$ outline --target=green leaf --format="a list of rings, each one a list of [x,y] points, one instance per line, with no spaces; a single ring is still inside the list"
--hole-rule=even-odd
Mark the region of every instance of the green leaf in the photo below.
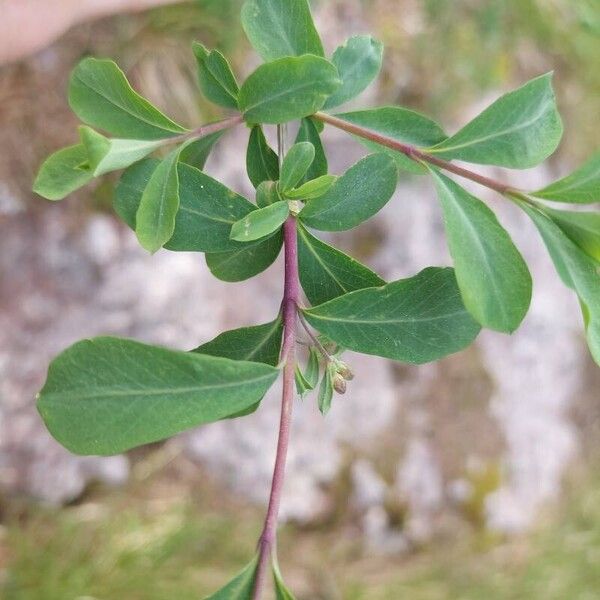
[[[88,156],[90,168],[95,178],[110,172],[128,167],[146,157],[165,143],[161,140],[156,141],[113,139],[109,139],[101,134],[86,126],[81,126],[79,130],[81,141],[85,148]]]
[[[51,434],[70,451],[83,455],[114,455],[135,447],[164,439],[199,425],[219,420],[256,404],[264,395],[278,376],[279,370],[265,364],[236,361],[155,347],[128,340],[113,338],[97,338],[76,343],[56,358],[50,365],[47,380],[38,398],[38,408]]]
[[[261,123],[280,124],[313,114],[321,108],[329,95],[335,91],[340,84],[336,68],[325,59],[310,55],[284,58],[261,65],[246,79],[239,93],[239,105],[246,121],[252,124]]]
[[[225,332],[194,350],[194,352],[236,360],[258,362],[276,366],[279,362],[283,331],[283,323],[280,316],[275,321],[262,325],[237,329]]]
[[[531,301],[532,287],[531,275],[521,255],[508,234],[488,207],[449,178],[432,169],[432,173],[443,210],[448,243],[454,263],[457,280],[465,306],[482,326],[503,332],[512,332],[517,329],[527,312]]]
[[[377,76],[381,69],[383,54],[383,44],[368,35],[350,37],[343,46],[338,47],[332,57],[332,62],[338,70],[342,83],[341,87],[325,102],[324,109],[336,107],[354,98],[364,91]]]
[[[480,329],[463,305],[453,269],[447,268],[427,268],[414,277],[390,283],[382,287],[355,291],[314,308],[304,310],[305,317],[314,328],[345,348],[363,353],[376,355],[409,363],[420,364],[436,360],[465,348],[476,338]]]
[[[309,142],[301,142],[293,145],[288,152],[285,157],[282,164],[279,186],[280,192],[284,194],[294,188],[301,180],[307,172],[315,158],[315,147]]]
[[[326,194],[309,202],[300,213],[301,220],[310,227],[325,231],[338,231],[350,229],[357,226],[377,213],[392,197],[396,188],[398,177],[396,165],[388,155],[381,153],[370,155],[362,159],[341,176]]]
[[[314,25],[307,0],[247,0],[243,5],[241,14],[243,28],[253,47],[265,61],[271,61],[283,57],[310,54],[320,56],[324,55],[322,43]]]
[[[318,384],[320,372],[319,355],[318,351],[313,347],[309,348],[308,363],[304,374],[298,365],[296,368],[295,376],[297,391],[303,397],[309,392],[315,389]]]
[[[566,233],[568,237],[586,253],[600,263],[600,213],[594,212],[570,212],[554,210],[544,207],[543,211]]]
[[[176,217],[180,206],[178,169],[179,147],[161,161],[152,174],[144,191],[136,215],[136,223],[135,230],[140,245],[151,253],[158,251],[167,242],[171,239],[175,230]]]
[[[33,185],[33,191],[48,200],[60,200],[79,188],[87,184],[93,177],[91,170],[85,165],[88,159],[86,151],[82,143],[64,148],[50,155],[42,164]]]
[[[321,413],[325,416],[330,410],[334,392],[333,383],[333,377],[335,376],[335,372],[329,364],[324,372],[318,392],[318,406]]]
[[[305,228],[299,225],[298,230],[298,253],[300,280],[304,291],[311,304],[317,305],[356,290],[373,287],[379,287],[385,285],[385,281],[372,271],[354,259],[340,251],[326,244],[310,234]]]
[[[418,147],[428,147],[439,143],[448,137],[437,123],[425,116],[411,110],[399,107],[381,107],[372,109],[346,113],[335,115],[344,120],[400,142]],[[393,157],[399,168],[414,173],[426,173],[426,169],[400,152],[386,147],[372,141],[357,137],[358,141],[372,151],[377,152],[384,152]]]
[[[200,43],[194,42],[192,46],[194,54],[196,58],[198,69],[198,77],[201,91],[207,99],[220,106],[237,110],[238,106],[237,98],[239,91],[239,87],[234,75],[228,62],[221,52],[217,50],[210,51]]]
[[[289,215],[289,206],[287,201],[281,201],[264,208],[253,211],[233,225],[230,236],[232,240],[243,242],[249,242],[258,240],[268,236],[279,230]]]
[[[598,152],[579,168],[571,174],[557,181],[542,189],[532,193],[532,195],[548,200],[569,203],[575,203],[584,204],[600,202],[600,152]]]
[[[479,164],[489,164],[520,169],[532,167],[540,163],[553,153],[561,138],[563,129],[551,83],[552,74],[548,73],[532,80],[518,89],[502,96],[453,136],[428,151],[438,156],[447,159],[456,159]]]
[[[124,74],[113,61],[87,58],[80,62],[71,75],[69,91],[69,104],[77,116],[88,125],[102,129],[121,138],[145,140],[153,140],[167,138],[185,132],[185,129],[167,117],[132,89]]]
[[[276,595],[276,600],[295,600],[295,598],[286,586],[284,582],[279,568],[274,561],[272,570],[273,572],[274,583]]]
[[[281,250],[283,242],[283,234],[279,232],[265,240],[243,244],[236,250],[230,252],[207,254],[206,261],[211,273],[220,280],[231,283],[244,281],[257,275],[267,269],[277,258]]]
[[[249,565],[227,585],[217,592],[209,597],[204,600],[252,600],[252,598],[258,561],[258,557],[255,557]]]
[[[315,157],[304,178],[304,182],[312,180],[325,175],[328,173],[328,162],[319,133],[316,122],[310,118],[305,118],[301,120],[295,143],[305,142],[309,142],[315,147]]]
[[[234,223],[257,208],[247,200],[204,173],[188,165],[178,164],[180,206],[176,217],[174,234],[165,245],[167,250],[191,252],[229,252],[246,246],[230,239],[231,228]],[[137,212],[143,192],[156,169],[159,161],[151,159],[140,162],[126,170],[117,186],[114,203],[115,210],[119,215],[131,228],[135,229]]]
[[[180,155],[179,161],[201,170],[203,169],[216,142],[224,135],[225,131],[220,131],[215,133],[205,136],[195,140],[184,147]]]
[[[582,307],[588,345],[595,361],[600,365],[600,274],[598,264],[595,260],[585,254],[562,230],[557,224],[540,210],[521,201],[520,206],[532,218],[542,237],[558,272],[565,285],[576,292],[580,300]]]
[[[264,181],[258,185],[256,192],[256,202],[258,207],[265,208],[283,200],[283,199],[279,192],[277,182],[271,181]]]
[[[307,182],[297,188],[290,190],[285,193],[286,197],[291,199],[308,200],[314,199],[320,197],[329,191],[333,184],[337,181],[338,177],[331,175],[324,175],[313,180]]]
[[[311,347],[309,351],[309,357],[306,372],[305,370],[304,377],[305,379],[311,387],[312,390],[317,386],[319,379],[320,366],[319,361],[320,355],[317,349]]]
[[[298,366],[296,366],[295,371],[295,381],[297,394],[302,398],[308,393],[314,389],[306,379],[304,375]]]
[[[267,142],[261,127],[257,125],[252,128],[249,139],[246,160],[247,172],[250,179],[256,189],[264,181],[275,181],[279,180],[279,169],[278,156],[270,147]]]

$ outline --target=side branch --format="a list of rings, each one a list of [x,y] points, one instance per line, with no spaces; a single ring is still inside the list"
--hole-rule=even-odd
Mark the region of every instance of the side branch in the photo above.
[[[481,175],[450,162],[431,155],[415,147],[336,117],[322,112],[316,112],[313,117],[323,122],[362,138],[372,141],[401,153],[416,162],[425,162],[472,181],[491,189],[503,195],[518,195],[522,193],[510,186],[496,180]]]
[[[161,146],[166,146],[175,143],[181,143],[193,139],[199,139],[230,128],[243,123],[243,116],[239,114],[223,120],[205,125],[175,136],[166,138],[162,141]]]

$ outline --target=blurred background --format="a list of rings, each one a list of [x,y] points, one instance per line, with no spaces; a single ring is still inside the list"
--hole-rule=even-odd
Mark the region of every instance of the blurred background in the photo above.
[[[105,459],[72,457],[47,435],[35,411],[34,400],[52,356],[82,337],[110,333],[188,350],[227,328],[263,322],[277,313],[281,295],[281,263],[251,282],[233,285],[212,280],[201,256],[163,252],[148,257],[110,211],[114,180],[107,178],[54,205],[29,192],[39,163],[49,153],[76,140],[76,121],[66,102],[68,73],[85,54],[114,58],[128,73],[135,88],[179,121],[194,126],[220,117],[219,110],[198,96],[190,41],[197,40],[225,52],[241,77],[257,65],[239,23],[240,0],[197,0],[130,14],[100,14],[122,10],[126,2],[107,2],[94,20],[81,20],[48,47],[0,66],[0,597],[6,600],[195,600],[218,588],[250,558],[261,527],[275,449],[280,390],[273,390],[257,414],[243,420],[212,425],[126,456]],[[396,600],[497,599],[592,600],[600,598],[600,371],[592,364],[581,336],[580,312],[575,297],[563,289],[532,226],[508,204],[478,189],[477,193],[495,208],[530,264],[535,284],[533,306],[521,329],[511,337],[485,331],[472,348],[435,364],[418,368],[365,357],[348,356],[358,378],[324,421],[311,398],[297,405],[283,512],[280,558],[287,581],[300,600]],[[587,0],[313,0],[316,20],[329,53],[353,33],[372,33],[386,44],[384,69],[378,84],[351,107],[397,103],[430,114],[452,132],[501,93],[552,69],[566,132],[558,154],[544,166],[520,173],[479,169],[524,187],[540,185],[568,171],[597,148],[600,111],[600,3]],[[441,218],[431,185],[417,177],[403,176],[395,198],[382,213],[352,233],[329,238],[389,279],[411,275],[427,265],[449,264]],[[247,131],[240,127],[224,136],[206,170],[249,198],[253,191],[244,171]],[[325,130],[332,172],[339,173],[365,152],[341,133]],[[18,1],[3,0],[0,11],[5,23]],[[17,39],[28,36],[28,22],[11,28]]]

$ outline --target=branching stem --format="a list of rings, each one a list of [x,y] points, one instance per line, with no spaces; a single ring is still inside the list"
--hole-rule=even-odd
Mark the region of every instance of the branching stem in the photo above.
[[[259,556],[253,593],[253,600],[260,600],[264,589],[269,560],[275,550],[276,542],[278,517],[283,489],[286,461],[290,436],[293,405],[295,393],[295,378],[298,304],[300,291],[297,248],[297,225],[295,216],[290,216],[283,226],[285,253],[285,274],[284,293],[282,307],[284,330],[281,361],[284,365],[283,370],[283,384],[281,413],[277,449],[268,509],[258,547]],[[283,156],[283,132],[279,127],[279,155]]]
[[[486,177],[448,161],[437,157],[413,146],[399,141],[366,128],[325,113],[317,112],[312,116],[323,122],[357,136],[377,143],[381,145],[400,152],[416,162],[425,162],[464,178],[468,179],[493,190],[503,195],[522,196],[523,192],[496,180]]]
[[[223,120],[198,127],[194,129],[173,137],[166,138],[161,145],[168,145],[174,143],[180,143],[197,138],[199,139],[230,128],[243,123],[243,116],[239,114]]]
[[[333,358],[312,331],[305,318],[301,312],[298,313],[300,322],[308,336],[314,345],[321,354],[328,362],[332,362],[334,360]]]

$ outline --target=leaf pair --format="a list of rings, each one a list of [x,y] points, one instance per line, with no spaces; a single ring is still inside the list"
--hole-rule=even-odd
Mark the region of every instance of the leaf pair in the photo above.
[[[540,233],[554,263],[556,269],[564,284],[576,292],[580,300],[583,313],[588,345],[595,361],[600,365],[600,262],[589,256],[578,246],[552,217],[552,213],[548,215],[538,208],[521,201],[520,205],[533,221]],[[596,243],[600,238],[600,228],[595,231]]]
[[[309,54],[319,57],[324,57],[323,46],[312,19],[307,0],[247,0],[242,9],[242,24],[247,35],[253,46],[266,62],[286,57],[296,57]],[[334,52],[331,63],[336,67],[341,83],[337,90],[331,94],[325,103],[324,108],[329,109],[344,103],[356,96],[366,88],[380,71],[384,46],[369,36],[356,36],[351,38]]]
[[[173,235],[165,245],[166,250],[207,253],[206,262],[214,275],[225,281],[241,281],[257,275],[273,263],[282,248],[282,237],[280,233],[253,243],[240,243],[230,238],[231,229],[234,224],[256,210],[255,205],[198,169],[179,163],[178,170],[180,205],[176,215]],[[114,205],[116,212],[132,229],[136,229],[136,222],[142,197],[153,174],[161,163],[153,159],[147,159],[131,167],[123,174],[116,191]]]
[[[455,159],[480,164],[488,164],[521,169],[537,165],[553,153],[562,137],[562,126],[551,83],[551,73],[536,78],[516,90],[502,96],[453,136],[448,137],[440,126],[429,118],[410,110],[399,107],[385,107],[336,115],[344,120],[405,144],[424,149],[432,155],[449,160]],[[361,142],[371,150],[384,151],[391,155],[402,169],[417,173],[424,173],[423,167],[401,152],[383,147],[375,141],[360,138]],[[597,172],[597,162],[595,167],[590,165],[590,173]],[[559,192],[549,189],[550,194]]]
[[[69,89],[69,102],[73,110],[85,124],[105,130],[119,139],[110,140],[89,127],[81,127],[80,132],[81,144],[58,151],[49,157],[43,164],[34,184],[34,192],[52,200],[59,200],[89,182],[92,178],[114,170],[124,168],[143,158],[167,142],[185,133],[185,129],[167,117],[132,89],[123,73],[113,61],[88,58],[80,62],[71,75]]]
[[[253,595],[259,558],[257,554],[253,559],[233,580],[214,594],[204,600],[252,600]],[[273,580],[276,594],[276,600],[296,600],[285,584],[278,566],[276,560],[273,560],[272,567]]]
[[[305,177],[315,160],[316,154],[315,146],[310,142],[297,142],[289,151],[282,162],[281,171],[270,162],[274,154],[267,144],[260,127],[254,127],[251,135],[247,160],[253,167],[253,180],[258,183],[257,190],[257,204],[261,209],[251,213],[233,225],[230,239],[242,242],[252,242],[266,237],[279,230],[290,214],[291,210],[288,200],[306,200],[324,195],[333,184],[336,178],[325,175],[296,187]],[[278,182],[263,179],[276,172],[279,178]]]
[[[258,68],[243,85],[239,95],[239,107],[248,123],[265,123],[278,124],[308,116],[322,108],[329,109],[344,103],[361,93],[379,73],[381,66],[383,45],[369,36],[355,36],[335,51],[330,62],[324,58],[323,46],[313,22],[307,0],[247,0],[242,9],[242,23],[250,42],[267,63]]]

